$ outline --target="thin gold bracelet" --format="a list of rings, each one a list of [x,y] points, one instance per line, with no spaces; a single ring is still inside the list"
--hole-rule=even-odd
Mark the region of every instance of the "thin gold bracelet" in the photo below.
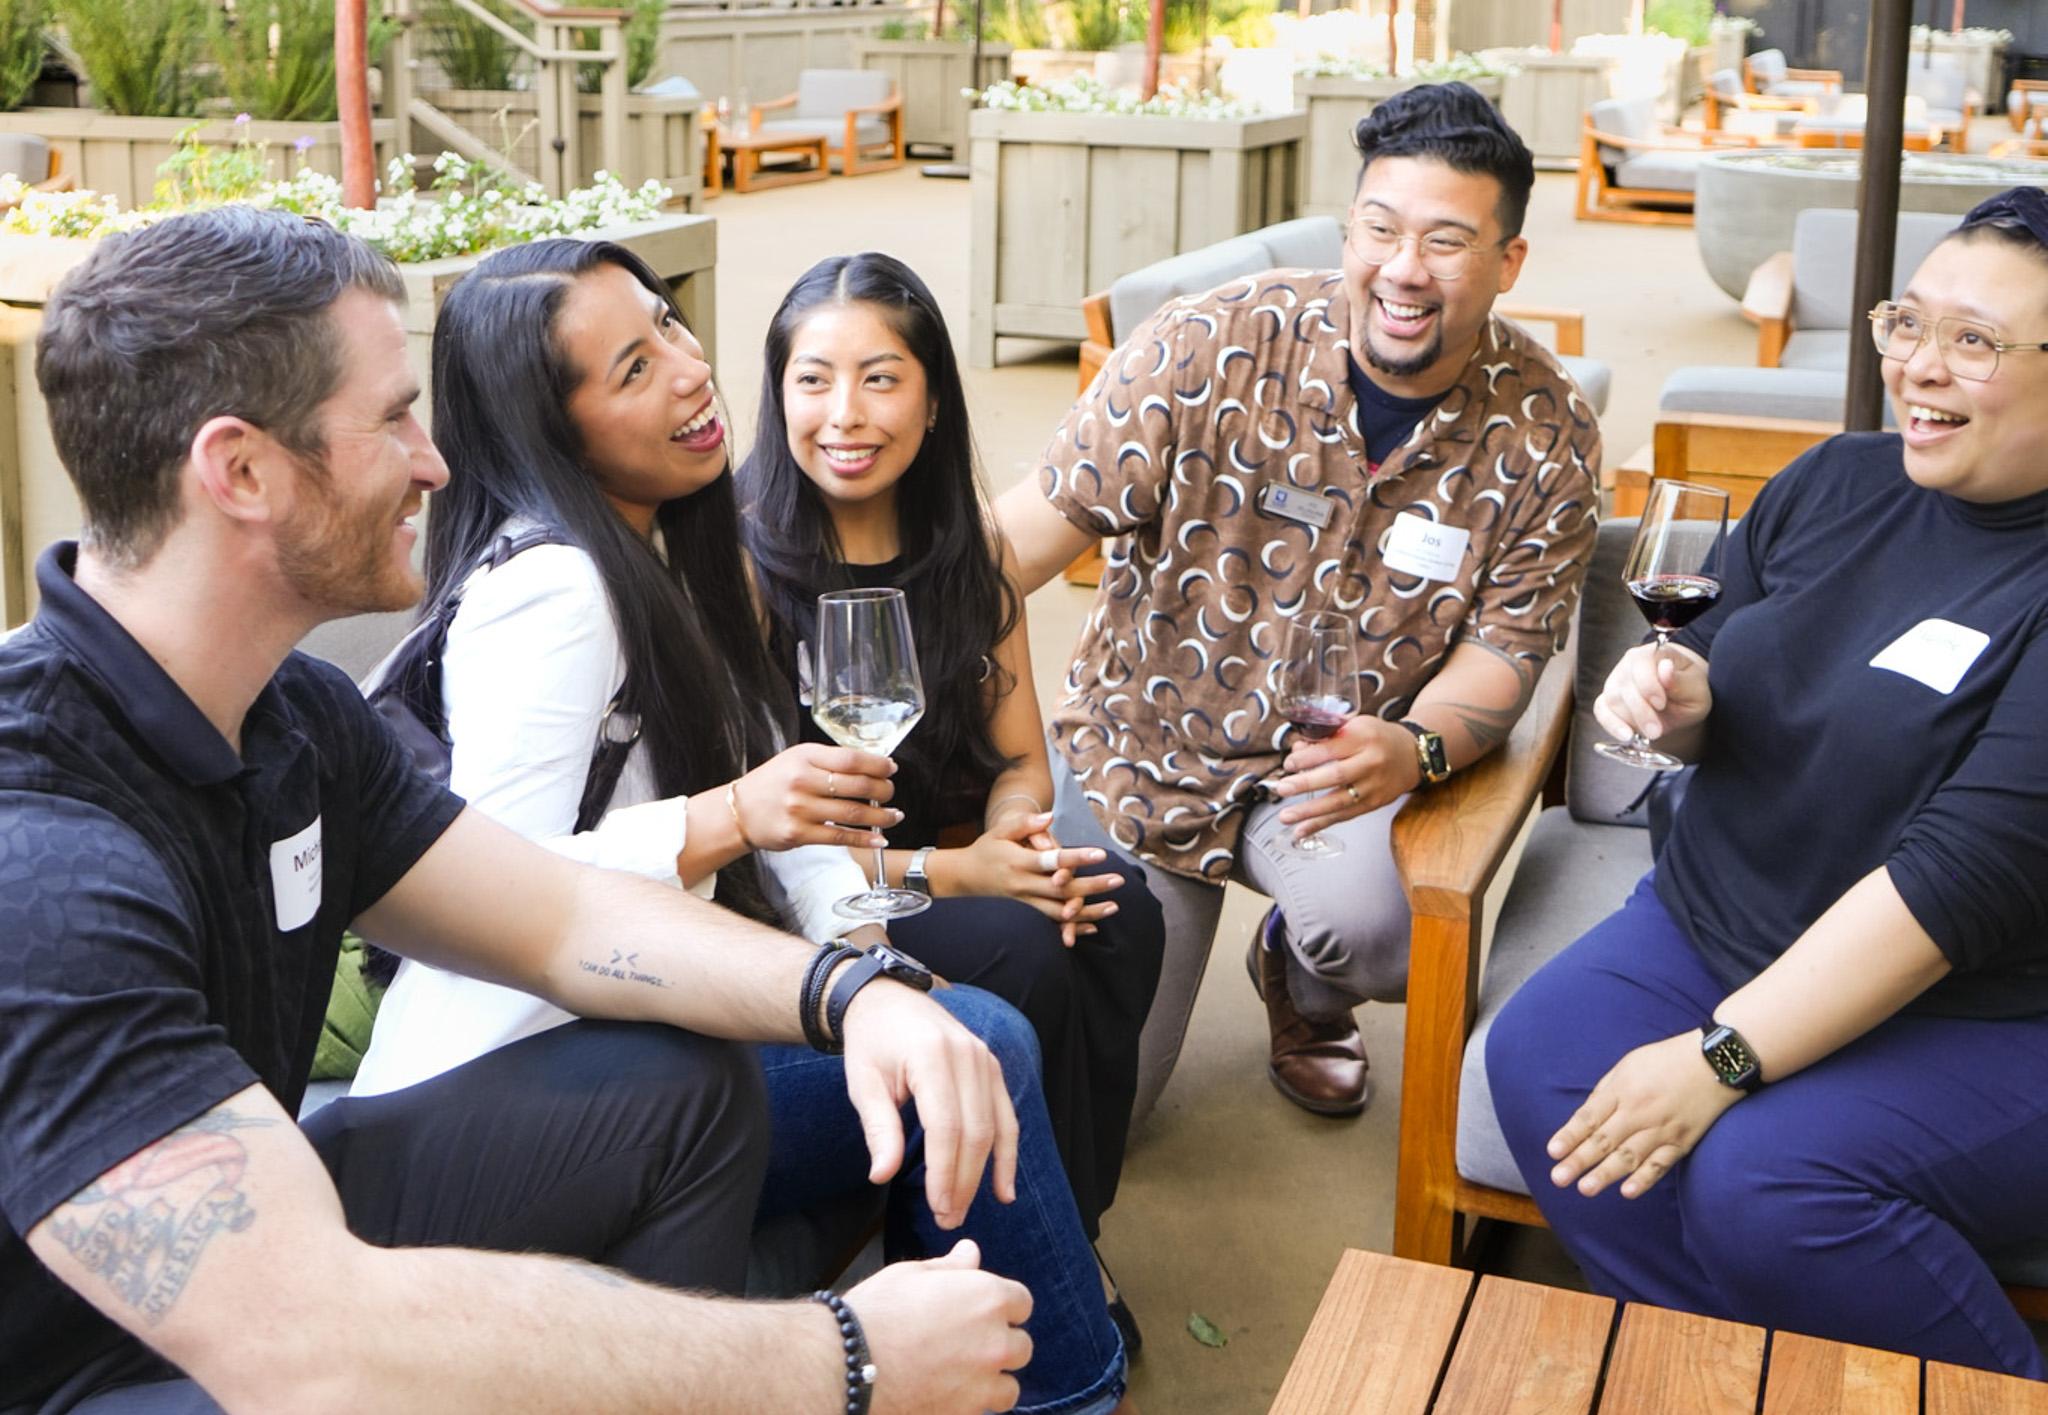
[[[1002,805],[1013,799],[1024,799],[1032,805],[1035,813],[1043,813],[1047,809],[1039,804],[1036,798],[1028,793],[1016,792],[1008,794],[991,804],[985,812],[984,819],[985,825],[993,820]]]
[[[740,841],[748,852],[757,852],[760,847],[750,838],[741,818],[737,800],[737,780],[729,783],[725,792],[725,799]]]

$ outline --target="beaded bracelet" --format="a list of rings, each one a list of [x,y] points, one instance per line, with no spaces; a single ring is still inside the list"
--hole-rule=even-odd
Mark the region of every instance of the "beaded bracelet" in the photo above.
[[[838,1294],[825,1290],[812,1293],[812,1299],[826,1306],[835,1319],[840,1333],[845,1365],[846,1398],[844,1405],[845,1415],[868,1415],[878,1370],[871,1359],[862,1328],[850,1305]]]

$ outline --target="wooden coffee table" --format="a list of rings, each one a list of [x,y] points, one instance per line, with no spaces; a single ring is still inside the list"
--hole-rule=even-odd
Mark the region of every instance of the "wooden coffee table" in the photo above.
[[[1605,1298],[1354,1250],[1345,1252],[1271,1410],[1272,1415],[1678,1415],[1926,1415],[2048,1415],[2048,1385],[1867,1349],[1634,1304],[1620,1306]]]
[[[707,124],[707,191],[715,194],[720,188],[723,153],[731,153],[733,160],[733,189],[739,193],[825,179],[829,174],[826,137],[818,135],[743,133],[715,124]],[[764,154],[793,154],[801,161],[764,166],[762,161]]]

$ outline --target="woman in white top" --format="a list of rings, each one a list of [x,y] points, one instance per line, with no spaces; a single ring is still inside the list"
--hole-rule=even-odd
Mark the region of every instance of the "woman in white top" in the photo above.
[[[489,815],[565,853],[705,892],[730,907],[822,940],[838,933],[829,902],[864,885],[848,846],[872,846],[899,815],[889,806],[889,759],[820,743],[791,746],[786,691],[770,671],[744,569],[722,418],[709,367],[660,279],[631,253],[610,244],[558,239],[497,253],[454,288],[436,323],[433,427],[452,474],[429,515],[427,616],[459,594],[440,667],[456,791]],[[978,1240],[987,1266],[1032,1288],[1034,1359],[1021,1376],[1020,1410],[1105,1412],[1122,1399],[1125,1362],[1047,1125],[1029,1026],[1002,1002],[964,986],[934,994],[997,1051],[1022,1126],[1015,1205],[997,1204],[983,1186],[958,1234]],[[524,995],[406,961],[386,997],[354,1093],[366,1095],[421,1081],[511,1041],[572,1019]],[[866,1185],[865,1147],[835,1059],[800,1048],[763,1047],[776,1132],[761,1217],[776,1218]],[[942,1247],[914,1168],[896,1178],[889,1239],[893,1257]],[[639,735],[604,809],[581,810],[606,713],[638,724]],[[484,568],[495,546],[538,528],[554,537]]]

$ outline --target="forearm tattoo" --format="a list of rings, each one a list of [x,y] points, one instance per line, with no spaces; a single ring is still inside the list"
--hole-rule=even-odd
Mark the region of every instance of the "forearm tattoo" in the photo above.
[[[665,989],[672,985],[669,981],[657,975],[646,972],[640,967],[637,952],[626,952],[614,949],[606,962],[584,957],[578,960],[578,967],[585,972],[606,978]]]
[[[1491,653],[1515,672],[1517,687],[1515,698],[1510,704],[1499,706],[1458,702],[1447,702],[1435,705],[1456,715],[1457,720],[1483,755],[1507,740],[1533,694],[1538,675],[1535,667],[1488,644],[1478,643],[1480,647]]]
[[[209,1242],[219,1231],[242,1232],[258,1217],[241,1183],[250,1156],[233,1131],[272,1123],[223,1109],[207,1113],[122,1162],[61,1206],[52,1217],[51,1234],[89,1271],[100,1277],[123,1303],[137,1312],[148,1326],[158,1325],[178,1302]]]

